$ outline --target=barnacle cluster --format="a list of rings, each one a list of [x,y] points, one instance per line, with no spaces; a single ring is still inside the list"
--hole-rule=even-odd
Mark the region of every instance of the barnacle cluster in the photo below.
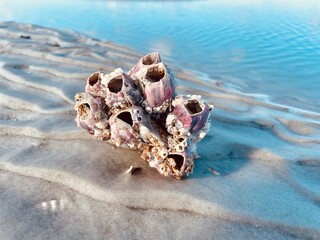
[[[205,136],[210,126],[209,119],[210,111],[214,107],[197,95],[175,95],[174,76],[170,70],[162,61],[159,53],[150,53],[140,59],[134,67],[127,73],[119,68],[110,73],[95,72],[87,79],[85,92],[77,93],[75,97],[76,102],[75,107],[77,114],[76,121],[78,126],[83,128],[101,140],[106,141],[120,147],[132,148],[137,149],[142,153],[141,157],[149,163],[150,167],[156,168],[160,174],[167,176],[169,175],[179,179],[184,175],[193,172],[194,160],[198,157],[195,144]]]

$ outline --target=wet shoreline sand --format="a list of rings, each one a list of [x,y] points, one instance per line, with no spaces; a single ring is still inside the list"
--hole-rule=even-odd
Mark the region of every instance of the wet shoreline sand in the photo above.
[[[2,239],[68,239],[72,238],[91,239],[147,239],[154,238],[195,239],[223,239],[227,238],[242,239],[293,239],[297,238],[316,239],[320,237],[320,192],[317,187],[320,183],[319,174],[320,114],[269,102],[260,94],[245,94],[219,81],[208,79],[204,81],[193,73],[170,65],[179,83],[178,92],[201,94],[215,107],[212,114],[212,127],[206,138],[199,144],[198,151],[201,156],[195,163],[194,173],[181,181],[163,177],[143,161],[135,151],[114,148],[97,140],[75,125],[74,94],[83,91],[86,78],[96,70],[110,71],[120,66],[127,71],[141,56],[132,49],[110,42],[102,42],[74,32],[56,30],[11,22],[0,24],[0,136],[2,145],[0,161],[1,195],[0,217],[1,221],[0,234]],[[132,165],[142,169],[136,175],[126,175],[125,171]]]

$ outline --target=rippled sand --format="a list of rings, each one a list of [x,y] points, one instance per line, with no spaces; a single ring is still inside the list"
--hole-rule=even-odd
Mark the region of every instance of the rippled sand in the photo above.
[[[267,96],[242,93],[221,82],[208,79],[204,80],[193,73],[170,66],[176,74],[179,83],[178,92],[203,94],[215,108],[212,115],[212,127],[208,135],[199,145],[199,153],[202,158],[196,161],[195,173],[181,181],[161,176],[144,162],[135,151],[113,148],[108,144],[96,140],[75,125],[74,94],[83,90],[86,78],[93,72],[99,70],[110,71],[119,66],[127,70],[141,57],[130,48],[107,42],[102,42],[71,32],[59,31],[13,23],[0,23],[0,134],[1,139],[0,158],[0,239],[207,239],[320,239],[320,114],[269,102]],[[141,169],[133,175],[124,174],[131,165]]]

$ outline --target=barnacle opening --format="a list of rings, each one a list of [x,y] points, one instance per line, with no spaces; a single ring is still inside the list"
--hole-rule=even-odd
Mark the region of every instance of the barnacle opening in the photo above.
[[[133,121],[131,113],[127,111],[124,111],[117,115],[117,119],[118,118],[127,123],[131,126],[133,126]]]
[[[85,104],[81,104],[79,107],[80,109],[89,110],[90,110],[90,105],[87,103],[83,103]]]
[[[178,154],[170,154],[169,153],[168,158],[172,158],[175,162],[176,164],[176,168],[180,171],[181,168],[184,162],[184,157],[182,155]]]
[[[163,77],[164,77],[165,73],[164,69],[160,67],[154,67],[149,69],[146,75],[146,77],[149,81],[150,82],[152,83],[160,81]]]
[[[111,91],[109,92],[117,93],[121,91],[123,83],[123,80],[122,75],[120,75],[110,80],[108,84],[108,89]]]
[[[189,114],[193,115],[198,113],[202,111],[202,108],[198,100],[188,100],[188,102],[189,103],[185,104],[185,108],[186,108]]]
[[[92,87],[94,85],[98,82],[99,78],[99,74],[100,76],[99,72],[97,72],[93,74],[89,77],[88,82]]]
[[[85,117],[89,115],[90,109],[91,109],[89,104],[88,103],[84,103],[78,106],[78,112],[81,117]]]
[[[182,152],[184,147],[182,145],[178,145],[178,152]]]
[[[158,54],[156,53],[152,54],[149,54],[143,58],[142,62],[144,65],[148,65],[155,64],[157,62],[157,58]]]
[[[82,99],[82,95],[78,93],[75,95],[75,100],[78,101],[80,101]]]

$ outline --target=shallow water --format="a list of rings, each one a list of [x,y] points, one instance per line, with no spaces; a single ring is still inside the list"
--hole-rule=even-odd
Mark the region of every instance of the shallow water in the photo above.
[[[213,124],[204,140],[198,144],[198,151],[202,158],[196,160],[194,174],[180,181],[161,176],[132,150],[116,149],[86,133],[74,124],[74,94],[83,90],[87,76],[98,69],[108,72],[120,65],[128,68],[134,65],[139,55],[131,49],[111,43],[98,41],[78,34],[14,23],[0,23],[0,143],[0,200],[0,239],[152,239],[156,236],[163,239],[320,239],[320,180],[319,176],[320,164],[319,148],[320,140],[320,114],[281,106],[267,101],[266,97],[260,94],[250,95],[235,91],[227,85],[209,80],[203,81],[187,71],[174,68],[176,76],[183,84],[178,85],[177,92],[200,94],[216,106],[211,116]],[[125,174],[131,164],[141,170],[132,175]],[[21,35],[30,37],[21,39]]]
[[[265,100],[318,112],[320,111],[320,27],[320,1],[261,1],[257,0],[231,1],[186,1],[182,2],[170,1],[114,1],[110,2],[100,1],[39,1],[33,0],[22,4],[16,0],[0,2],[0,21],[15,21],[35,24],[52,28],[61,28],[75,30],[100,39],[109,40],[133,47],[142,54],[153,51],[158,51],[172,64],[198,72],[204,77],[229,83],[235,88],[243,92],[258,94],[263,94]]]

